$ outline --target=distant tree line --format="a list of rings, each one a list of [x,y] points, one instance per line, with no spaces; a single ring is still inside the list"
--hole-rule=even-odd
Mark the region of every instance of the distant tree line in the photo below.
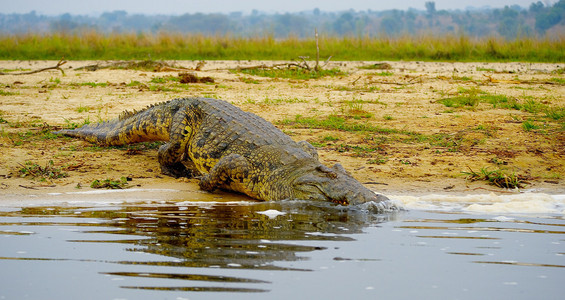
[[[511,39],[526,36],[562,36],[565,31],[565,0],[561,0],[552,5],[546,5],[540,1],[531,4],[529,8],[524,8],[517,5],[507,6],[501,9],[447,10],[438,10],[434,1],[427,2],[424,10],[410,9],[406,10],[360,11],[325,12],[318,9],[296,13],[268,14],[254,10],[250,15],[237,12],[226,14],[217,14],[189,13],[177,16],[129,14],[124,11],[105,12],[98,16],[72,15],[67,13],[57,16],[38,15],[35,11],[25,14],[0,14],[0,34],[48,33],[57,32],[75,33],[87,30],[93,30],[106,33],[121,33],[125,32],[148,33],[168,32],[191,33],[209,35],[230,35],[237,37],[271,36],[276,38],[293,37],[301,38],[312,36],[315,28],[320,32],[329,36],[354,36],[363,37],[412,35],[425,34],[462,34],[479,37],[490,36],[499,36]]]

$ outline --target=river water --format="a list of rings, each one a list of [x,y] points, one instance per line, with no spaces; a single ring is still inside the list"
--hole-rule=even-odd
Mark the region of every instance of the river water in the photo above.
[[[565,196],[530,193],[504,196],[490,194],[453,196],[449,195],[391,196],[403,210],[377,213],[366,207],[342,207],[331,204],[296,201],[265,203],[249,201],[194,201],[178,200],[108,201],[112,196],[98,202],[92,194],[86,201],[77,193],[73,201],[57,202],[37,200],[14,203],[7,202],[0,207],[0,299],[177,299],[433,299],[562,299],[565,289]]]

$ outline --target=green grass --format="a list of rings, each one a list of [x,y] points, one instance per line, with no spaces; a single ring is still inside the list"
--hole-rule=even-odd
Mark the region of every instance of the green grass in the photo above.
[[[473,79],[472,77],[464,76],[452,76],[453,81],[454,80],[465,81],[472,81]]]
[[[300,128],[313,128],[344,131],[353,132],[369,132],[386,134],[395,133],[402,133],[401,131],[394,129],[384,128],[365,123],[348,122],[344,117],[333,115],[331,115],[325,118],[309,117],[304,117],[300,115],[296,115],[294,120],[286,119],[281,122],[284,125],[288,125]]]
[[[352,156],[355,157],[370,157],[374,154],[371,154],[380,150],[380,147],[377,145],[372,146],[356,145],[341,144],[337,146],[336,150],[339,152],[353,152]]]
[[[0,90],[0,96],[8,96],[17,95],[20,93],[16,92],[13,92],[5,91],[1,89]]]
[[[393,72],[385,71],[381,72],[373,73],[370,75],[383,76],[393,76],[394,74]]]
[[[10,69],[2,68],[4,69],[0,69],[0,72],[8,73],[13,72],[22,72],[31,71],[31,69],[27,68],[22,68]]]
[[[8,123],[9,122],[5,119],[4,118],[5,111],[0,110],[0,124]]]
[[[70,60],[144,60],[150,57],[156,60],[217,60],[221,59],[240,60],[250,59],[269,60],[290,60],[302,56],[316,57],[315,40],[292,37],[276,39],[272,36],[244,37],[236,37],[228,35],[217,35],[211,36],[165,32],[153,33],[116,33],[106,34],[94,31],[77,31],[76,33],[26,34],[15,35],[9,34],[0,35],[0,59],[9,60],[34,60],[45,59],[58,60],[63,57]],[[528,37],[512,40],[492,37],[482,38],[475,38],[463,35],[451,35],[435,36],[431,35],[407,35],[395,38],[358,36],[342,37],[322,36],[319,41],[320,55],[324,57],[332,56],[333,60],[367,61],[384,60],[460,61],[519,61],[542,62],[565,62],[565,45],[563,38],[549,39],[539,37]]]
[[[373,164],[382,165],[387,163],[389,159],[386,157],[378,156],[377,158],[373,158],[368,160],[367,163],[369,164]]]
[[[459,89],[460,94],[454,97],[445,98],[438,101],[447,107],[454,108],[460,108],[475,109],[481,103],[491,104],[493,108],[509,109],[514,110],[518,110],[526,112],[536,116],[536,121],[541,122],[540,118],[545,117],[546,121],[551,122],[561,122],[562,129],[565,129],[565,125],[562,121],[565,115],[565,107],[555,106],[550,106],[529,96],[522,96],[522,100],[504,95],[494,94],[490,94],[475,88],[471,89]],[[527,120],[522,123],[522,128],[526,131],[533,131],[542,128],[531,120]],[[540,115],[542,113],[545,115]]]
[[[112,179],[98,180],[94,180],[89,187],[97,189],[103,188],[110,189],[122,189],[127,188],[128,181],[132,179],[125,177],[121,177],[121,178],[117,180]]]
[[[0,117],[0,123],[7,123],[11,128],[34,127],[24,131],[15,131],[7,132],[0,128],[0,136],[8,138],[11,142],[13,146],[21,146],[27,143],[32,143],[36,141],[57,139],[59,136],[53,133],[53,128],[43,123],[39,124],[43,121],[38,120],[31,122],[23,122],[11,123],[5,120]]]
[[[64,119],[64,120],[66,124],[65,129],[75,129],[91,123],[91,122],[88,116],[82,123],[71,122],[70,120],[66,119]]]
[[[488,168],[482,168],[480,172],[476,172],[469,168],[470,172],[462,172],[462,174],[466,175],[468,180],[475,181],[481,180],[489,182],[491,184],[501,188],[507,188],[511,189],[518,188],[522,188],[523,184],[527,183],[524,177],[520,175],[513,173],[509,173],[500,169],[491,171],[488,170]]]
[[[538,129],[540,129],[540,126],[536,125],[533,121],[529,120],[522,122],[522,126],[525,131],[530,131]]]
[[[532,99],[529,99],[525,101],[521,108],[525,111],[534,114],[536,114],[546,109],[547,107],[548,106],[540,102],[538,102]]]
[[[264,100],[260,103],[268,105],[280,105],[284,104],[301,103],[305,103],[309,102],[307,100],[296,97],[280,98],[272,98],[268,96],[266,96]]]
[[[364,85],[362,86],[341,85],[325,85],[321,87],[323,87],[331,90],[340,91],[348,91],[369,92],[375,92],[381,90],[381,88],[377,86]],[[387,105],[383,103],[382,103],[380,104]]]
[[[133,80],[131,81],[129,82],[131,83],[126,84],[126,86],[131,87],[146,87],[146,85],[145,84],[140,82],[140,81]]]
[[[299,79],[304,80],[311,79],[315,79],[327,76],[339,76],[347,74],[337,68],[329,69],[322,69],[318,71],[304,69],[302,68],[294,68],[272,69],[265,69],[262,68],[258,69],[249,69],[235,70],[233,71],[249,75],[265,77],[274,78],[280,78]]]
[[[162,77],[153,77],[150,81],[151,83],[162,84],[169,82],[179,82],[180,80],[180,78],[175,76],[166,76]]]
[[[358,101],[352,100],[354,101],[347,101],[345,102],[347,106],[344,110],[342,107],[342,109],[347,115],[347,116],[357,120],[370,118],[373,116],[371,112],[366,111],[363,107],[363,103]]]
[[[446,98],[440,100],[440,103],[444,104],[447,107],[454,108],[458,108],[467,106],[470,107],[474,107],[478,105],[479,101],[480,100],[476,97],[464,96],[458,96],[454,97]]]
[[[258,84],[261,83],[257,80],[249,77],[241,77],[239,80],[242,82],[249,84]]]
[[[532,99],[527,99],[524,101],[520,101],[517,98],[499,94],[493,94],[487,93],[477,88],[466,89],[460,88],[457,96],[440,99],[438,102],[443,104],[447,107],[454,108],[475,108],[481,103],[491,104],[493,108],[509,109],[516,110],[522,110],[527,112],[536,114],[547,109],[546,105]]]
[[[495,72],[495,69],[489,68],[477,67],[476,69],[477,71],[490,72]]]
[[[559,121],[565,118],[565,107],[549,107],[545,109],[545,116],[550,119],[557,121]]]
[[[68,177],[67,173],[62,171],[62,169],[54,167],[54,164],[52,160],[49,160],[44,167],[36,163],[31,162],[27,160],[24,164],[20,164],[21,167],[19,171],[21,177],[30,177],[34,179],[39,179],[40,181],[44,181],[54,179]]]
[[[339,141],[339,138],[334,136],[328,135],[324,137],[323,138],[322,140],[326,142],[334,142]]]
[[[109,84],[106,82],[107,83],[89,82],[83,82],[79,83],[72,83],[69,85],[78,87],[85,86],[89,86],[94,88],[95,87],[107,87]],[[60,84],[60,81],[59,82]]]
[[[453,108],[466,107],[474,107],[478,105],[480,101],[481,94],[485,94],[486,93],[477,88],[473,88],[467,89],[463,88],[459,88],[457,96],[445,98],[438,101],[443,104],[447,107]]]
[[[517,99],[513,97],[509,97],[505,95],[491,94],[486,94],[481,97],[481,101],[486,102],[492,104],[493,108],[499,108],[517,110],[521,110],[523,107],[518,101]]]
[[[293,119],[284,119],[280,124],[297,128],[320,129],[342,131],[354,133],[363,135],[367,133],[376,134],[372,144],[379,145],[388,142],[399,142],[409,144],[420,143],[424,143],[428,144],[432,147],[439,147],[444,149],[449,152],[457,152],[466,141],[464,137],[445,134],[437,134],[427,135],[411,131],[386,128],[369,124],[368,122],[359,122],[354,118],[346,118],[342,116],[331,115],[324,118],[316,117],[305,117],[298,115]],[[360,150],[352,146],[353,147],[342,147],[341,151],[352,150]]]
[[[76,110],[78,113],[89,112],[91,109],[91,107],[87,106],[82,106],[82,103]]]

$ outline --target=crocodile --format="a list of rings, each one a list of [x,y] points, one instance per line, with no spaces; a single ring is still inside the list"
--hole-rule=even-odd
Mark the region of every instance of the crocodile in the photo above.
[[[242,193],[256,199],[268,201],[290,199],[329,201],[343,205],[357,204],[372,202],[388,208],[390,202],[386,196],[373,192],[351,176],[339,163],[330,168],[320,163],[316,149],[306,141],[296,142],[269,122],[250,112],[246,112],[223,100],[204,98],[180,98],[149,106],[139,111],[125,111],[116,119],[96,124],[87,124],[80,128],[58,130],[56,134],[80,138],[93,143],[108,146],[115,146],[148,141],[165,141],[158,150],[158,160],[163,174],[176,177],[198,178],[200,189],[211,192],[217,189],[229,190]]]

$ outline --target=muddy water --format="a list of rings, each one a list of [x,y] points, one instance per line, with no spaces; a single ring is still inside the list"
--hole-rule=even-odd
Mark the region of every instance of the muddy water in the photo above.
[[[297,201],[275,203],[233,202],[148,201],[136,203],[98,203],[94,201],[59,205],[33,204],[0,208],[0,299],[227,299],[419,299],[473,299],[488,298],[525,299],[560,299],[565,291],[565,217],[558,213],[531,214],[469,212],[450,209],[417,209],[377,214],[360,209],[346,209],[331,205]],[[443,201],[426,200],[437,208]]]

